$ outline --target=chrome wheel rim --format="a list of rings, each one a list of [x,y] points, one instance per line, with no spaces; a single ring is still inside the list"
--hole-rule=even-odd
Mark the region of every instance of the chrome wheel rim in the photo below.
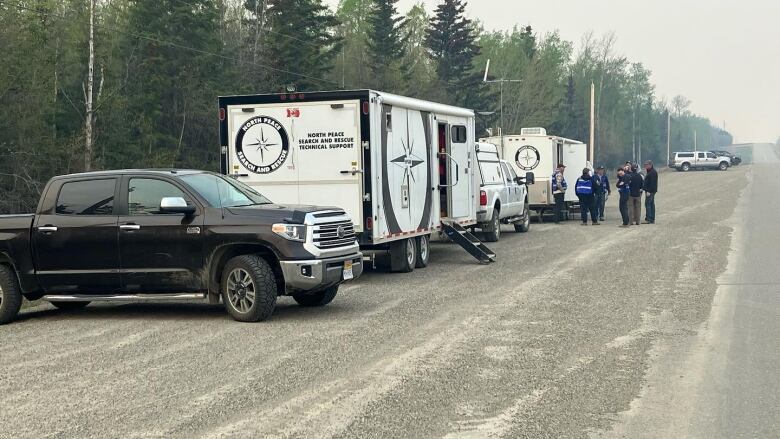
[[[2,304],[3,300],[4,293],[3,290],[2,286],[0,286],[0,305]]]
[[[254,281],[247,271],[241,268],[237,268],[230,272],[227,282],[227,291],[228,299],[232,307],[237,311],[241,313],[245,313],[249,312],[256,300],[256,291]]]
[[[426,261],[428,257],[428,239],[424,237],[423,237],[419,240],[420,250],[420,255],[422,259],[422,261]]]
[[[415,254],[415,250],[412,239],[408,239],[406,247],[407,249],[406,254],[407,252],[407,261],[410,266],[414,263]]]

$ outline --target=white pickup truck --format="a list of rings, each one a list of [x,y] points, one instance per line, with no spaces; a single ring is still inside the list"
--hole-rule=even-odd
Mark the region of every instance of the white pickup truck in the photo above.
[[[477,143],[477,158],[481,175],[480,198],[480,205],[477,213],[478,227],[485,234],[484,239],[489,242],[495,242],[500,239],[500,224],[513,224],[515,231],[523,233],[529,231],[530,223],[529,206],[527,184],[534,184],[534,174],[529,172],[523,177],[518,177],[511,165],[506,160],[501,160],[496,146],[488,143]]]

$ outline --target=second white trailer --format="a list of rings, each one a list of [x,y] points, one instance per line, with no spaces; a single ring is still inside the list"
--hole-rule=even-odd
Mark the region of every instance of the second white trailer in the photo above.
[[[430,256],[429,243],[432,235],[450,228],[461,229],[475,224],[479,189],[475,152],[474,113],[469,110],[371,90],[344,91],[221,97],[219,101],[223,172],[257,189],[275,202],[341,207],[352,217],[361,247],[369,252],[388,253],[393,271],[407,271],[427,265]]]

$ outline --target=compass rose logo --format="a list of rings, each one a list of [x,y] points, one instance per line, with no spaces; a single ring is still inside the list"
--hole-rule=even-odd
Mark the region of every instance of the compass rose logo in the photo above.
[[[266,174],[277,170],[286,160],[289,155],[289,141],[285,128],[276,120],[266,116],[257,116],[246,121],[239,129],[236,141],[236,155],[239,161],[247,170],[259,174]]]
[[[413,140],[409,140],[408,144],[402,140],[401,142],[404,150],[404,154],[390,161],[394,164],[404,169],[404,175],[403,179],[404,183],[408,185],[410,178],[412,182],[416,182],[413,169],[419,165],[424,163],[424,160],[417,156],[413,152]]]
[[[515,155],[515,162],[519,168],[525,171],[530,171],[534,169],[539,165],[540,159],[540,154],[538,150],[534,147],[529,145],[524,145],[518,149]]]

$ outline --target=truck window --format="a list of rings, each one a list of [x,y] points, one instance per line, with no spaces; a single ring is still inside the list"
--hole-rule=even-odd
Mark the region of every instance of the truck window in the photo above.
[[[714,153],[707,153],[707,158],[713,159],[717,157],[716,156]]]
[[[705,158],[705,154],[703,153],[698,153],[698,157],[699,159],[703,159]]]
[[[99,180],[90,180],[65,183],[62,187],[59,194],[56,205],[56,213],[63,215],[113,215],[114,198],[116,186],[116,179],[101,179]]]
[[[505,163],[501,163],[501,167],[503,171],[504,176],[507,182],[512,182],[514,178],[512,177],[512,173]]]
[[[129,180],[128,192],[128,215],[141,215],[164,214],[158,210],[163,197],[176,197],[187,198],[183,192],[172,184],[161,180],[146,178],[133,178]]]
[[[692,158],[694,157],[693,153],[680,153],[679,155],[678,153],[678,158]]]

